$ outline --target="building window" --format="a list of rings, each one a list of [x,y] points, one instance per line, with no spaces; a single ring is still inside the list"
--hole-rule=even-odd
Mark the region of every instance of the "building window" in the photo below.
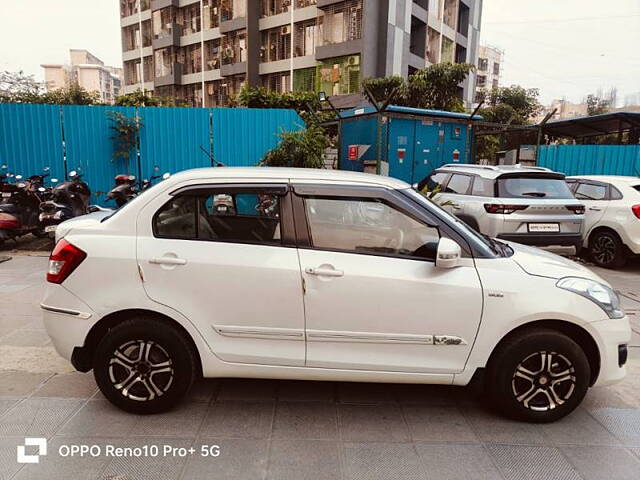
[[[188,106],[195,107],[203,107],[202,87],[201,83],[196,83],[182,86],[179,91],[178,96],[181,102]]]
[[[455,30],[457,27],[456,22],[458,14],[458,0],[444,0],[444,11],[443,20],[446,25]]]
[[[247,6],[247,0],[221,0],[220,4],[221,12],[221,21],[226,21],[231,20],[235,18],[241,18],[246,16]]]
[[[280,14],[289,11],[291,4],[291,0],[261,0],[261,16],[266,17]]]
[[[324,44],[330,44],[340,43],[361,38],[362,28],[362,0],[351,0],[329,6],[324,9]]]
[[[297,9],[304,8],[309,6],[316,5],[317,1],[318,0],[295,0],[295,8]]]
[[[183,35],[189,35],[200,32],[201,28],[200,6],[198,2],[194,4],[190,5],[179,9],[177,22],[183,26]]]
[[[194,44],[182,48],[180,54],[179,59],[179,63],[183,64],[183,74],[190,74],[197,73],[202,71],[202,53],[200,44]]]
[[[486,87],[487,79],[488,78],[484,75],[478,75],[477,77],[477,81],[476,85],[478,88],[482,88]]]
[[[220,105],[228,105],[232,99],[234,99],[239,93],[246,81],[245,75],[233,75],[235,76],[226,77],[222,80],[220,84],[219,97]]]
[[[144,82],[149,82],[153,81],[154,73],[154,67],[153,58],[151,55],[143,58],[143,64]]]
[[[286,93],[291,91],[291,78],[289,72],[280,72],[262,76],[262,80],[263,86],[269,91],[277,92],[282,93]]]
[[[293,77],[293,87],[294,91],[304,91],[311,92],[316,91],[316,68],[314,67],[304,69],[294,70]]]
[[[440,62],[454,62],[454,41],[443,35],[442,38],[442,50]]]
[[[224,81],[220,80],[215,81],[205,82],[205,106],[210,107],[224,106],[225,104],[220,104],[220,84]]]
[[[488,70],[488,59],[486,58],[479,58],[478,61],[478,70],[483,72]]]
[[[478,104],[484,101],[485,99],[485,95],[484,91],[477,91],[475,94],[475,103]]]
[[[295,41],[294,54],[297,57],[302,56],[315,55],[315,48],[322,45],[323,17],[316,18],[317,19],[296,23],[294,27],[294,43]]]
[[[286,25],[279,27],[262,32],[262,39],[260,55],[261,62],[268,62],[282,60],[290,58],[291,50],[291,38],[290,25]]]
[[[172,48],[170,47],[157,50],[154,52],[155,64],[155,77],[161,77],[173,74],[173,68],[175,60],[175,55]]]
[[[140,83],[141,75],[141,63],[139,59],[136,60],[124,62],[124,77],[125,85],[135,85]]]
[[[317,79],[319,91],[323,91],[328,95],[336,95],[358,93],[360,90],[360,55],[350,56],[325,60],[321,61],[317,68]]]
[[[152,18],[153,26],[153,37],[156,39],[164,38],[171,35],[176,21],[176,10],[172,6],[153,12]]]
[[[134,24],[123,29],[123,51],[129,51],[140,48],[140,33],[139,24]]]
[[[215,39],[205,42],[205,52],[206,70],[214,70],[220,68],[221,46],[221,39]]]
[[[494,62],[493,65],[493,74],[495,75],[499,75],[500,73],[500,65],[498,62]]]
[[[122,18],[133,15],[139,13],[138,8],[138,0],[120,0],[120,6],[121,16]],[[140,6],[142,11],[150,9],[150,0],[140,0]]]
[[[492,82],[492,87],[493,89],[497,89],[499,85],[499,80],[497,79],[493,79]]]
[[[440,33],[433,29],[428,26],[427,33],[427,47],[426,58],[430,63],[435,64],[439,62]]]
[[[231,32],[223,37],[222,52],[222,64],[225,65],[244,62],[247,62],[247,49],[246,30],[237,31]]]
[[[220,9],[221,0],[203,0],[203,10],[204,30],[208,29],[215,28],[219,26],[220,18]]]

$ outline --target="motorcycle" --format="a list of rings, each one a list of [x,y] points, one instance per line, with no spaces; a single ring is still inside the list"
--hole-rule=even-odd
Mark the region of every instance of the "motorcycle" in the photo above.
[[[70,180],[61,183],[52,189],[50,195],[50,199],[40,203],[39,207],[40,211],[39,220],[46,234],[53,238],[58,225],[68,219],[89,213],[95,210],[89,206],[89,200],[91,196],[91,192],[88,185],[82,179],[83,175],[75,171],[70,171],[69,176]]]
[[[47,191],[43,186],[45,178],[49,176],[48,173],[31,176],[23,181],[23,176],[5,173],[0,184],[0,244],[9,239],[14,240],[19,237],[30,233],[40,238],[46,234],[39,220],[38,209]],[[15,179],[16,183],[9,183],[7,179]],[[45,171],[50,170],[45,167]]]
[[[152,186],[154,180],[162,178],[163,180],[169,178],[170,174],[168,172],[161,175],[154,175],[147,179],[143,179],[142,182],[136,182],[136,177],[132,175],[128,175],[120,174],[115,177],[115,187],[108,193],[107,197],[115,201],[118,209],[123,206],[138,195]],[[159,171],[159,167],[154,167],[154,171]]]

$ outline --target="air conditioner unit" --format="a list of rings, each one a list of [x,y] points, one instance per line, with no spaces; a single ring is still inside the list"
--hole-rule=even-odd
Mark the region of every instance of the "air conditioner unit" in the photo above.
[[[349,56],[348,64],[351,65],[359,65],[360,63],[360,57],[358,56],[351,56],[350,58]]]
[[[288,25],[281,27],[281,35],[288,35],[290,32],[290,26]]]

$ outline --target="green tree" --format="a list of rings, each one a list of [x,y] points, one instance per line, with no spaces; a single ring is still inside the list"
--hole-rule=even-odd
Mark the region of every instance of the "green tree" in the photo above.
[[[610,109],[610,104],[609,100],[598,97],[597,95],[590,94],[586,97],[587,111],[587,115],[590,116],[598,115],[608,113]]]
[[[136,91],[116,97],[115,104],[117,106],[139,107],[148,106],[178,106],[172,98],[156,96],[146,90],[137,89]]]
[[[121,159],[128,164],[131,154],[137,145],[139,132],[142,125],[140,117],[129,117],[120,112],[114,111],[108,111],[107,115],[111,122],[110,128],[112,131],[111,139],[114,144],[113,160]]]
[[[95,91],[90,92],[83,88],[76,83],[72,83],[68,87],[52,90],[41,95],[40,100],[42,101],[36,103],[56,104],[61,105],[91,105],[100,104],[101,101],[99,93]]]
[[[21,71],[16,72],[4,71],[0,73],[0,103],[41,103],[39,99],[44,90],[44,85],[40,82],[36,81],[33,75],[28,75]]]
[[[280,135],[281,141],[278,147],[268,152],[262,160],[260,165],[280,167],[321,168],[324,166],[323,155],[325,150],[329,145],[329,140],[325,132],[320,126],[311,124],[304,130],[289,132],[284,132]]]
[[[460,88],[459,86],[475,68],[472,64],[456,64],[447,62],[432,65],[416,72],[406,81],[401,77],[396,76],[381,78],[368,78],[363,81],[363,86],[369,89],[377,102],[385,102],[394,91],[393,104],[419,108],[435,109],[461,112],[465,110],[462,100],[459,96]]]

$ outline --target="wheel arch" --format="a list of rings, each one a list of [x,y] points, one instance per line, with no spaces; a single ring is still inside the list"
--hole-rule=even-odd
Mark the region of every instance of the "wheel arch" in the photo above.
[[[155,319],[168,325],[177,330],[186,337],[197,357],[200,375],[202,376],[202,359],[198,348],[191,334],[178,322],[174,319],[164,314],[155,311],[144,309],[126,309],[110,313],[102,318],[92,326],[87,335],[83,346],[74,350],[72,358],[72,362],[75,368],[82,372],[86,372],[92,369],[93,363],[93,356],[97,346],[110,329],[123,322],[134,317],[145,317]]]
[[[599,225],[593,228],[592,228],[587,237],[587,246],[590,246],[591,241],[595,234],[601,232],[605,231],[610,232],[617,236],[618,239],[624,244],[622,237],[616,230],[616,229],[611,226],[607,225]]]
[[[526,331],[543,328],[553,330],[563,334],[570,338],[582,348],[587,358],[591,372],[589,385],[593,386],[598,378],[601,366],[601,360],[599,348],[596,342],[588,331],[577,324],[562,320],[539,320],[523,324],[516,327],[503,336],[493,349],[486,363],[488,367],[503,344],[508,340]]]

